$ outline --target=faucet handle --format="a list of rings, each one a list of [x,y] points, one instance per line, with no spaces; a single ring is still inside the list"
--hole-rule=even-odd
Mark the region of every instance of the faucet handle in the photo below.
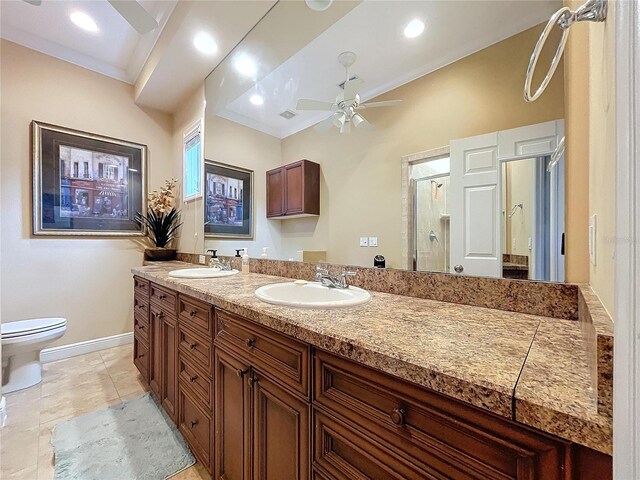
[[[321,281],[323,275],[328,275],[328,270],[323,268],[319,266],[316,266],[316,271],[315,280],[317,281]]]
[[[345,271],[340,275],[343,276],[356,276],[357,274],[357,272],[353,271]]]
[[[348,276],[355,276],[357,272],[351,271],[344,271],[344,272],[340,274],[340,284],[342,288],[347,288],[350,286],[349,285],[346,280]]]

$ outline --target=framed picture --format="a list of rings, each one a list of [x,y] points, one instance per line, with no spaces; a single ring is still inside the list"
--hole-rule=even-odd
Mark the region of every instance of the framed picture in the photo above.
[[[34,121],[32,127],[33,183],[33,235],[114,236],[142,236],[146,234],[144,227],[134,219],[137,212],[146,212],[146,190],[145,175],[147,146]]]
[[[253,238],[253,206],[252,202],[253,180],[253,171],[206,160],[205,165],[205,192],[204,229],[206,237],[227,238]]]

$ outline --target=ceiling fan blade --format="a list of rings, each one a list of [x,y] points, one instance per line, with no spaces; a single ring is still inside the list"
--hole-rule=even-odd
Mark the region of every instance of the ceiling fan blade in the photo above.
[[[109,2],[132,27],[141,35],[150,32],[159,26],[157,22],[136,0],[108,0]]]
[[[334,124],[335,118],[336,118],[336,114],[334,114],[319,123],[313,128],[318,132],[326,132],[331,129],[331,128]]]
[[[296,109],[299,110],[327,111],[332,111],[337,109],[337,105],[335,103],[323,101],[308,99],[300,99],[297,103]]]
[[[33,5],[34,6],[40,6],[42,2],[42,0],[22,0],[29,4]]]
[[[362,104],[358,106],[358,109],[363,108],[385,107],[390,106],[396,106],[402,103],[402,100],[392,100],[388,101],[384,101],[367,103]]]
[[[354,99],[358,93],[361,86],[363,82],[363,80],[359,78],[355,78],[348,81],[344,84],[344,95],[343,97],[345,101],[348,101]]]

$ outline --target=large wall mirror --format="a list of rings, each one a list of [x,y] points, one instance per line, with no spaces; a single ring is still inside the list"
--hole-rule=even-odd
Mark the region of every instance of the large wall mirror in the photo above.
[[[564,134],[564,96],[562,64],[543,97],[531,104],[523,100],[524,79],[530,55],[549,16],[562,5],[562,1],[389,1],[333,2],[325,11],[315,11],[302,2],[277,2],[247,36],[206,79],[205,159],[254,171],[253,208],[254,236],[250,239],[207,238],[205,245],[227,255],[247,246],[251,257],[258,257],[266,246],[269,259],[319,260],[361,266],[374,266],[374,257],[384,256],[385,268],[564,282],[564,197],[564,164],[562,159],[549,169],[550,158]],[[267,171],[305,159],[320,165],[320,214],[280,219],[267,218]],[[548,65],[556,46],[551,38],[539,64]]]

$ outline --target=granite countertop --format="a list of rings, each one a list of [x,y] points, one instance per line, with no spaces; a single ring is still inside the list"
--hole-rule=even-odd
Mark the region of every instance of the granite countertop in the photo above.
[[[253,292],[260,286],[288,280],[284,278],[253,273],[210,279],[176,279],[168,276],[169,270],[194,266],[183,262],[166,262],[132,269],[134,274],[202,300],[319,347],[505,417],[510,418],[606,453],[611,453],[611,421],[597,414],[597,397],[591,383],[590,370],[581,335],[579,322],[370,291],[373,300],[365,305],[335,310],[313,310],[271,305],[257,299]]]

